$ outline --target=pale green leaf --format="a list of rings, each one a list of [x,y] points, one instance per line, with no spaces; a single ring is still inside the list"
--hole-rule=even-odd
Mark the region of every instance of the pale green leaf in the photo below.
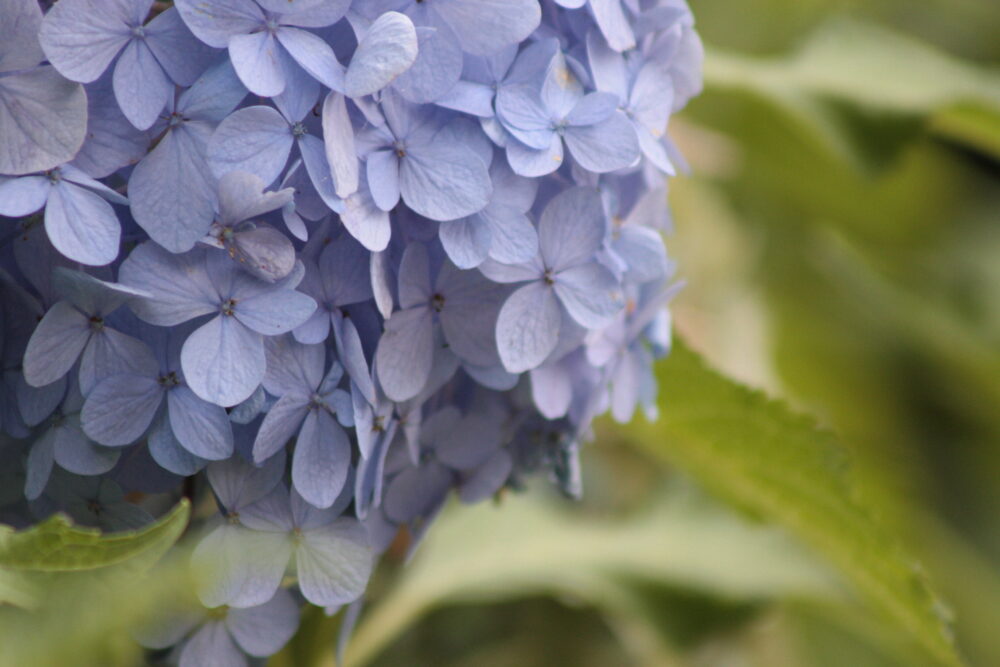
[[[173,510],[156,522],[138,531],[103,534],[97,529],[75,526],[66,516],[58,514],[31,528],[16,532],[7,526],[0,526],[0,569],[40,572],[67,572],[89,570],[111,566],[141,556],[159,557],[177,541],[186,526],[190,512],[190,503],[183,499]]]
[[[636,424],[628,431],[635,443],[686,471],[720,495],[766,519],[786,526],[841,570],[872,607],[894,623],[937,662],[950,665],[962,664],[954,649],[945,606],[929,586],[918,564],[905,553],[872,513],[853,482],[845,452],[833,434],[817,427],[813,420],[795,414],[763,394],[738,385],[709,369],[692,350],[680,343],[659,369],[661,422]]]

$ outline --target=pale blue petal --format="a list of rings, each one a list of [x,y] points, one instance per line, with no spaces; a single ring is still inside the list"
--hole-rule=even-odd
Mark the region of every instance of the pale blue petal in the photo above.
[[[412,66],[394,81],[392,88],[408,101],[419,104],[433,102],[447,94],[460,79],[463,63],[463,57],[455,35],[449,27],[443,25],[437,28],[417,27],[418,49],[417,57]]]
[[[236,111],[219,124],[208,143],[206,154],[209,166],[218,178],[233,171],[245,172],[259,177],[265,186],[273,182],[279,177],[287,162],[294,140],[289,123],[274,108],[263,106],[253,106]]]
[[[374,555],[368,543],[366,530],[357,522],[351,519],[339,519],[333,523],[303,532],[303,538],[296,552],[296,562],[300,588],[306,599],[314,604],[325,606],[345,604],[358,598],[363,594],[374,565]]]
[[[198,586],[198,595],[203,604],[208,607],[227,605],[240,608],[252,607],[262,604],[271,598],[279,587],[292,551],[290,536],[279,533],[255,531],[226,522],[219,526],[199,543],[192,555],[192,571]]]
[[[209,620],[196,631],[184,644],[178,659],[178,667],[198,667],[204,665],[211,665],[215,667],[247,667],[247,662],[246,658],[236,645],[221,621]]]
[[[409,467],[392,479],[387,486],[383,506],[387,516],[398,523],[407,523],[415,519],[431,515],[440,505],[450,489],[453,474],[445,467],[435,462],[419,467]]]
[[[601,92],[595,92],[586,95],[576,104],[566,118],[567,124],[575,126],[587,126],[602,122],[609,118],[618,108],[620,99],[611,93]]]
[[[281,208],[293,200],[294,191],[290,188],[265,193],[266,182],[250,173],[242,172],[232,172],[220,178],[219,183],[219,223],[231,225],[260,216]]]
[[[0,72],[4,72],[33,67],[45,58],[38,42],[37,36],[42,20],[42,12],[37,3],[29,0],[0,0],[0,11],[6,19],[0,26]]]
[[[193,475],[201,470],[208,462],[193,455],[177,441],[170,427],[167,415],[164,410],[154,422],[149,431],[147,438],[148,446],[150,455],[159,466],[172,473],[183,476]]]
[[[236,35],[230,38],[228,43],[231,62],[241,81],[252,92],[263,97],[272,97],[281,93],[285,87],[284,65],[283,60],[287,57],[275,39],[274,34],[266,30],[260,32]]]
[[[397,12],[386,12],[373,22],[361,40],[349,64],[344,81],[345,93],[353,98],[372,94],[387,86],[401,74],[412,66],[417,57],[417,35],[412,21],[406,16]]]
[[[538,0],[447,0],[434,4],[435,9],[451,26],[455,31],[463,49],[468,53],[485,55],[494,53],[509,45],[521,43],[538,27],[541,19],[541,10]]]
[[[257,657],[266,657],[278,652],[294,635],[299,623],[300,608],[290,593],[285,589],[279,588],[273,598],[260,606],[242,609],[232,609],[227,613],[224,623],[238,645],[248,654]]]
[[[191,122],[179,125],[170,130],[159,143],[133,170],[128,185],[132,214],[139,225],[158,243],[171,252],[178,253],[188,250],[207,233],[214,216],[216,181],[205,159],[205,149],[211,130],[207,124]]]
[[[91,442],[84,434],[80,426],[80,418],[77,414],[66,417],[61,425],[52,429],[54,435],[53,448],[54,460],[64,469],[77,474],[90,476],[103,474],[111,470],[117,462],[121,453],[119,449],[102,447]]]
[[[359,182],[359,167],[355,146],[353,125],[348,113],[344,96],[332,90],[323,101],[322,122],[326,158],[330,166],[337,196],[341,198],[346,198],[358,190]]]
[[[461,271],[446,261],[440,271],[437,281],[436,293],[443,297],[443,305],[439,313],[439,319],[444,336],[450,350],[465,361],[482,367],[498,363],[494,333],[499,310],[510,292],[507,286],[489,281],[478,271]]]
[[[155,378],[130,374],[123,374],[109,377],[96,384],[88,394],[81,413],[82,426],[85,433],[96,442],[108,446],[124,446],[137,441],[151,424],[162,401],[164,389]]]
[[[595,173],[605,173],[629,167],[637,161],[640,156],[638,139],[632,123],[621,112],[615,112],[610,118],[598,124],[584,127],[575,126],[567,128],[565,135],[566,144],[573,158],[584,168]]]
[[[25,379],[31,386],[40,387],[54,383],[68,373],[90,339],[92,334],[87,317],[67,302],[57,302],[44,316],[29,341],[24,355],[23,368]]]
[[[562,364],[556,363],[541,366],[530,371],[532,398],[541,415],[548,419],[557,419],[566,415],[573,397],[573,379],[571,375]]]
[[[195,395],[188,387],[178,386],[168,392],[167,397],[171,429],[177,439],[186,449],[199,458],[207,460],[220,460],[232,456],[234,444],[231,424],[225,409],[202,400]]]
[[[23,217],[41,209],[45,204],[52,186],[48,177],[42,175],[5,179],[0,176],[0,215],[11,217]]]
[[[619,284],[613,273],[602,265],[594,262],[569,268],[557,274],[555,281],[555,291],[566,310],[579,324],[590,329],[594,329],[607,325],[611,319],[625,305]]]
[[[45,211],[45,228],[50,240],[55,248],[66,257],[84,264],[98,266],[110,263],[117,257],[121,235],[121,226],[112,208],[104,199],[90,191],[67,181],[61,181],[51,190]]]
[[[278,40],[296,62],[309,74],[324,85],[333,90],[340,91],[344,90],[344,71],[332,49],[323,39],[318,36],[300,29],[288,27],[281,27],[276,34]]]
[[[153,18],[144,28],[146,43],[164,70],[175,83],[182,86],[190,86],[195,82],[216,55],[217,51],[198,40],[184,23],[176,7],[169,7]]]
[[[145,41],[134,39],[127,45],[119,58],[114,70],[113,79],[113,86],[116,98],[124,115],[138,129],[145,130],[151,127],[173,95],[174,85],[168,78]]]
[[[309,134],[299,137],[298,144],[302,159],[308,173],[310,181],[325,204],[334,211],[340,211],[344,208],[342,200],[337,196],[333,180],[333,174],[326,157],[324,142],[315,136]]]
[[[283,13],[280,17],[280,25],[289,25],[307,28],[320,28],[332,25],[342,18],[350,6],[352,0],[325,0],[317,3],[313,0],[292,0],[292,4],[303,4],[302,8],[292,12]],[[265,0],[262,6],[266,3],[275,6],[279,4],[286,4],[281,0]],[[302,3],[309,1],[308,7]]]
[[[66,378],[45,386],[36,388],[28,384],[22,374],[18,374],[15,391],[17,402],[17,410],[26,425],[31,426],[36,426],[50,416],[66,394],[67,384]]]
[[[29,452],[26,464],[25,490],[24,488],[25,497],[29,500],[34,500],[40,496],[44,490],[52,471],[54,460],[54,434],[51,429],[38,438],[32,446]]]
[[[248,33],[264,25],[264,14],[254,0],[213,0],[208,4],[203,0],[176,0],[175,5],[190,30],[203,42],[217,48],[225,48],[231,36]]]
[[[205,400],[224,407],[236,405],[250,396],[263,379],[266,366],[263,343],[259,334],[252,332],[232,317],[220,315],[198,329],[187,338],[182,349],[181,361],[185,377],[193,392]]]
[[[376,400],[374,387],[360,337],[352,320],[334,312],[332,317],[335,342],[339,358],[358,389],[370,403]]]
[[[123,47],[131,38],[132,3],[124,0],[62,0],[47,13],[38,34],[38,40],[48,60],[64,76],[72,80],[85,83],[93,81],[100,76]],[[141,4],[150,5],[149,1],[143,0]]]
[[[210,464],[207,469],[207,477],[221,505],[225,512],[239,511],[270,494],[282,478],[285,468],[285,456],[276,456],[268,459],[262,466],[254,466],[237,457],[224,461]]]
[[[536,258],[529,262],[511,265],[503,264],[491,259],[484,261],[478,268],[486,277],[495,282],[502,283],[512,283],[536,280],[543,278],[545,269]]]
[[[492,187],[487,166],[472,150],[462,145],[452,145],[442,142],[421,146],[418,152],[409,152],[400,162],[399,185],[402,198],[411,209],[428,218],[439,221],[455,219],[476,213],[486,207],[492,194]]]
[[[539,366],[555,348],[559,339],[561,313],[558,301],[552,288],[539,281],[520,288],[507,299],[498,316],[496,338],[500,358],[507,371],[514,373],[519,373]]]
[[[658,232],[652,229],[631,225],[626,225],[619,230],[618,237],[613,243],[614,252],[624,259],[628,267],[624,279],[630,282],[643,283],[661,279],[666,276],[668,264],[666,253],[662,238]]]
[[[528,147],[516,140],[510,140],[506,147],[507,158],[510,166],[514,173],[527,178],[535,178],[547,175],[557,170],[562,165],[564,157],[562,138],[557,134],[551,133],[549,147],[538,150]]]
[[[408,244],[403,253],[399,266],[398,290],[400,306],[403,309],[418,307],[426,307],[432,296],[432,288],[430,278],[430,261],[426,246],[417,242]]]
[[[493,205],[480,213],[472,216],[451,221],[442,222],[439,228],[439,238],[450,260],[458,267],[464,269],[471,269],[477,267],[485,260],[489,253],[492,241],[490,227],[480,216]]]
[[[339,496],[346,480],[351,461],[351,444],[345,431],[326,410],[311,409],[305,419],[298,436],[292,465],[292,481],[297,492],[309,503],[320,508],[330,507]]]
[[[479,83],[460,80],[443,96],[435,100],[435,104],[448,108],[484,118],[490,118],[494,116],[493,104],[495,92],[491,86]]]
[[[556,132],[553,128],[555,118],[545,107],[535,86],[527,84],[505,86],[498,91],[496,99],[496,107],[497,113],[505,128],[527,147],[538,150],[549,147]]]
[[[260,427],[253,445],[253,452],[254,460],[259,463],[268,459],[285,446],[298,430],[308,411],[308,397],[303,395],[290,393],[283,396],[275,403],[267,413]]]
[[[95,333],[81,355],[79,371],[79,387],[86,396],[98,382],[113,375],[129,372],[146,375],[151,374],[150,365],[152,361],[147,345],[139,340],[110,328],[104,327]]]
[[[601,200],[596,190],[585,188],[574,188],[560,193],[548,203],[540,219],[538,229],[540,249],[547,268],[557,272],[569,267],[590,261],[601,247],[605,237],[607,225]]]
[[[391,226],[388,212],[377,205],[368,183],[368,178],[366,172],[361,172],[359,186],[356,192],[347,197],[344,202],[344,209],[340,214],[340,218],[348,232],[368,250],[374,253],[381,252],[387,248],[391,237]],[[398,202],[398,183],[397,183],[393,194]],[[398,177],[398,172],[393,164],[393,175]]]
[[[51,169],[72,159],[83,144],[87,128],[87,99],[83,86],[65,79],[53,67],[39,67],[0,78],[0,145],[5,148],[0,153],[0,174],[19,175]]]
[[[507,204],[508,198],[504,196],[501,201],[496,201],[478,214],[490,229],[491,240],[489,254],[492,259],[505,264],[515,264],[528,262],[538,254],[539,246],[537,232],[529,218],[515,207]]]
[[[276,290],[241,300],[237,304],[234,315],[239,322],[258,333],[271,336],[286,333],[305,322],[316,309],[317,305],[312,298],[300,292],[289,290]]]
[[[628,74],[623,56],[610,48],[599,31],[591,31],[587,37],[587,52],[590,69],[597,90],[614,94],[623,104],[628,98]],[[664,111],[669,114],[669,107]]]
[[[204,267],[205,251],[200,249],[183,255],[173,255],[154,243],[148,242],[138,245],[123,263],[118,276],[123,284],[150,293],[150,298],[133,300],[129,307],[144,321],[161,326],[173,326],[197,317],[217,311],[219,304],[219,298],[210,281]]]
[[[388,150],[379,150],[368,155],[366,163],[367,179],[374,203],[383,211],[390,211],[398,203],[400,196],[400,161],[394,151]]]
[[[619,52],[626,51],[636,46],[635,36],[622,6],[622,0],[590,0],[590,5],[596,22],[611,48]]]
[[[220,122],[235,109],[247,94],[247,90],[240,80],[228,58],[222,58],[218,63],[203,73],[191,87],[180,95],[176,110],[188,118],[215,123]]]
[[[380,383],[389,399],[403,401],[414,397],[423,389],[430,375],[433,359],[433,331],[430,311],[425,308],[397,311],[387,322],[376,352],[375,363]]]
[[[463,478],[458,488],[458,496],[463,503],[472,504],[480,502],[491,496],[501,489],[510,476],[513,468],[513,461],[509,453],[505,450],[498,450],[489,460],[474,471],[468,476]]]

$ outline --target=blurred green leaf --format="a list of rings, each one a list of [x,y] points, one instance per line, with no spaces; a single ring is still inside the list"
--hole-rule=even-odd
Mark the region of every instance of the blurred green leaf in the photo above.
[[[666,496],[641,515],[630,518],[600,520],[541,501],[535,493],[506,497],[501,506],[453,507],[438,520],[413,563],[408,566],[401,577],[363,618],[348,649],[347,665],[365,665],[391,641],[427,611],[446,604],[497,601],[543,594],[569,596],[613,614],[624,614],[641,623],[650,617],[648,586],[686,589],[734,603],[773,599],[779,597],[840,598],[842,590],[837,581],[800,551],[783,533],[770,527],[751,524],[703,500],[699,502],[676,492]]]
[[[946,116],[946,122],[930,126],[953,138],[987,151],[997,151],[997,116],[1000,112],[1000,73],[951,56],[915,39],[889,29],[845,19],[836,19],[819,28],[799,52],[788,58],[756,58],[709,49],[705,65],[705,81],[707,89],[743,91],[761,96],[797,115],[808,114],[822,135],[834,131],[826,112],[810,107],[817,101],[844,102],[872,111],[927,117],[946,109],[975,107],[978,111],[976,118]],[[969,126],[975,121],[975,131]]]
[[[904,553],[859,496],[848,467],[844,449],[830,432],[819,429],[812,420],[792,413],[781,404],[725,378],[708,368],[695,353],[681,343],[659,369],[662,420],[655,424],[637,423],[628,430],[635,443],[677,465],[721,495],[765,518],[786,526],[842,570],[863,597],[937,661],[949,665],[962,664],[954,649],[945,606],[929,586],[918,565]]]
[[[185,498],[166,515],[154,523],[138,531],[103,534],[97,529],[75,526],[65,515],[57,514],[27,530],[15,531],[8,526],[0,526],[0,568],[8,570],[25,570],[35,572],[66,572],[96,569],[111,566],[142,555],[158,558],[177,541],[186,526],[190,512],[190,504]]]

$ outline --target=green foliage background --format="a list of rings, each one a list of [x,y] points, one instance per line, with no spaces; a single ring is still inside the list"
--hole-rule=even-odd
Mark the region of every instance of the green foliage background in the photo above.
[[[658,370],[662,385],[660,421],[622,426],[603,421],[585,455],[585,500],[575,505],[539,487],[474,508],[450,506],[409,565],[394,550],[379,572],[346,656],[348,665],[486,667],[562,665],[872,667],[1000,663],[1000,176],[1000,3],[984,0],[691,0],[708,50],[705,93],[673,123],[672,130],[694,172],[671,183],[676,232],[668,243],[687,285],[674,304],[676,328],[684,341]],[[189,510],[183,505],[148,533],[107,542],[57,522],[32,535],[0,534],[0,665],[135,665],[142,661],[124,630],[185,586],[175,559],[160,563],[155,585],[134,585],[134,578],[178,535]],[[331,665],[338,618],[307,613],[300,634],[271,664],[281,667]]]

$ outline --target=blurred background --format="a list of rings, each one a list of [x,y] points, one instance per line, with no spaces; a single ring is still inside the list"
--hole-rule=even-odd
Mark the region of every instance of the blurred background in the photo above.
[[[836,431],[850,451],[863,488],[951,606],[958,645],[971,665],[1000,664],[1000,2],[980,0],[691,0],[707,50],[705,93],[672,124],[671,132],[691,162],[692,174],[671,182],[675,231],[668,244],[687,286],[673,304],[677,331],[724,373],[778,396]],[[897,634],[857,605],[838,576],[776,527],[724,505],[681,474],[635,448],[632,429],[603,421],[585,453],[585,500],[575,505],[540,488],[479,508],[450,507],[407,567],[398,556],[381,572],[353,646],[359,664],[499,667],[655,665],[855,667],[925,664]],[[307,653],[329,645],[328,622],[312,617],[299,640],[272,663],[279,665],[307,664]]]

